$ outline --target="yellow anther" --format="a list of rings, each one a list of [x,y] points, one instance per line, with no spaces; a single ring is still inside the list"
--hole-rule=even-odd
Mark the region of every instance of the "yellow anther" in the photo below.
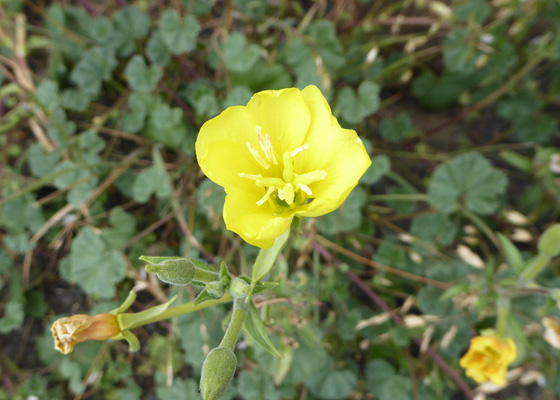
[[[281,190],[283,194],[283,199],[288,205],[292,205],[295,196],[295,192],[294,188],[291,183],[287,183]]]
[[[298,154],[308,149],[309,147],[308,143],[303,145],[297,148],[290,152],[290,154],[293,158],[294,157]]]
[[[263,205],[268,199],[272,193],[276,190],[274,187],[269,187],[265,195],[258,201],[255,203],[259,206]]]
[[[297,189],[299,189],[306,193],[308,197],[310,197],[312,196],[312,192],[310,188],[306,185],[302,183],[300,183],[297,185]]]
[[[253,180],[257,180],[262,178],[262,174],[252,175],[254,174],[239,173],[238,175],[243,178],[245,178]]]
[[[247,141],[246,144],[247,147],[250,152],[255,159],[263,168],[268,169],[269,169],[270,165],[264,160],[262,158],[256,149]]]
[[[265,135],[262,134],[262,127],[256,124],[256,129],[257,137],[259,141],[261,148],[267,160],[275,165],[278,165],[277,159],[276,159],[271,141],[270,135],[267,134]]]
[[[284,165],[283,176],[284,181],[289,182],[290,182],[294,179],[293,162],[293,161],[290,154],[291,153],[285,152],[283,156],[283,161]]]

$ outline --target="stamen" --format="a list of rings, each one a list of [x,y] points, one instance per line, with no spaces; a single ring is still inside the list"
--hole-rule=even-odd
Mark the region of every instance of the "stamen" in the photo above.
[[[247,141],[246,144],[247,147],[255,159],[263,168],[268,169],[269,169],[270,165],[264,160],[263,160],[258,152],[255,148],[253,148],[251,144]]]
[[[308,143],[303,145],[295,149],[291,152],[290,153],[291,156],[294,157],[298,154],[308,149],[309,147]]]
[[[284,199],[283,199],[288,205],[292,205],[295,195],[294,187],[289,183],[287,183],[282,189]]]
[[[253,180],[257,180],[262,178],[262,175],[260,174],[255,175],[243,173],[239,173],[238,175],[243,178],[251,179]]]
[[[284,165],[283,176],[284,181],[289,182],[290,182],[294,179],[293,162],[289,152],[285,152],[283,156],[283,161]]]
[[[311,197],[312,196],[312,192],[310,188],[306,185],[302,183],[300,183],[297,185],[297,189],[300,189],[307,194],[307,196]]]
[[[282,187],[286,184],[285,183],[282,179],[278,178],[261,178],[263,179],[258,179],[255,184],[259,187],[274,187],[278,188]]]
[[[278,198],[281,200],[285,200],[284,193],[282,189],[278,189]]]
[[[265,155],[268,161],[272,162],[274,165],[278,165],[274,152],[270,137],[268,134],[264,135],[262,133],[262,127],[256,124],[256,133],[262,150]]]
[[[255,203],[259,206],[263,205],[268,199],[270,195],[274,192],[275,188],[273,187],[269,187],[266,194],[258,201]]]

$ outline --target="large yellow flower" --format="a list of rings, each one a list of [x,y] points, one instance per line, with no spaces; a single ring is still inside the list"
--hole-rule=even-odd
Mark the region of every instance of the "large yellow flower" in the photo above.
[[[495,385],[503,385],[506,381],[506,373],[508,366],[517,358],[517,349],[515,344],[511,338],[505,340],[495,335],[488,335],[486,336],[478,336],[471,339],[469,350],[460,360],[460,366],[466,369],[466,374],[480,384],[490,379]]]
[[[227,229],[237,233],[248,243],[265,249],[273,245],[274,240],[288,229],[294,216],[316,217],[331,212],[341,205],[372,162],[355,131],[341,128],[331,111],[327,102],[317,87],[309,86],[301,91],[295,88],[260,92],[254,95],[247,105],[228,108],[218,116],[208,121],[202,126],[196,144],[197,159],[202,171],[213,181],[224,188],[227,194],[223,214]]]

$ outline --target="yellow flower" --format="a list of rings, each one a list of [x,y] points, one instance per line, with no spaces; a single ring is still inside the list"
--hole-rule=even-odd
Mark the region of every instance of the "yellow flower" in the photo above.
[[[202,126],[196,144],[196,152],[199,165],[208,178],[224,188],[227,194],[223,214],[227,229],[237,233],[248,243],[265,249],[273,245],[274,240],[288,229],[294,217],[315,217],[331,212],[342,204],[372,162],[355,131],[341,128],[331,111],[327,102],[317,87],[309,86],[301,91],[295,88],[256,93],[246,106],[231,107]]]
[[[550,318],[546,317],[541,320],[546,329],[544,336],[545,340],[552,346],[560,350],[560,319],[556,318]]]
[[[105,313],[94,316],[79,314],[57,320],[52,327],[52,331],[56,349],[65,354],[68,354],[72,352],[75,344],[88,340],[105,340],[114,336],[118,335],[121,331],[118,321],[117,316]]]
[[[492,335],[486,336],[478,336],[471,339],[469,350],[460,360],[460,366],[466,369],[466,374],[480,384],[490,379],[495,385],[503,385],[506,381],[506,371],[508,367],[517,357],[517,349],[512,339],[508,338],[506,341],[498,336]]]

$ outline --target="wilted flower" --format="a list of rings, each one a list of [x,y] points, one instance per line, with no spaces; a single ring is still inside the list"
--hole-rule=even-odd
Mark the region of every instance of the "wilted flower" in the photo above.
[[[542,322],[546,329],[544,336],[545,340],[552,346],[560,350],[560,320],[556,318],[542,318]]]
[[[355,131],[341,128],[322,94],[316,86],[309,86],[301,91],[295,88],[265,91],[255,94],[246,106],[231,107],[202,126],[196,145],[197,158],[202,171],[214,182],[224,187],[227,194],[223,213],[227,228],[237,233],[249,243],[262,248],[271,247],[275,239],[287,230],[295,216],[315,217],[331,212],[341,205],[372,162]]]
[[[495,385],[503,385],[506,381],[506,373],[508,366],[517,358],[517,349],[511,337],[505,340],[495,335],[487,335],[485,336],[477,336],[471,339],[469,350],[460,360],[460,366],[466,369],[466,374],[480,384],[490,379]]]
[[[52,327],[52,331],[56,349],[65,354],[68,354],[72,352],[75,344],[88,340],[105,340],[114,336],[118,335],[121,331],[118,321],[117,316],[106,313],[93,316],[79,314],[57,320]]]

